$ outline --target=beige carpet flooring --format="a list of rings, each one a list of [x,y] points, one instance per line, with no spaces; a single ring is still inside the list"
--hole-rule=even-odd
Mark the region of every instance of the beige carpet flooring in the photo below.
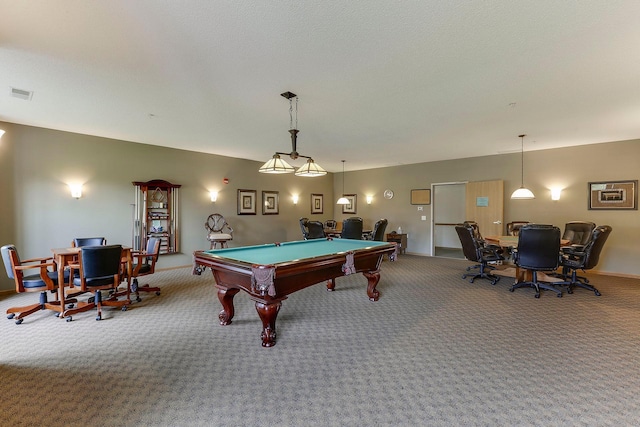
[[[583,289],[559,299],[549,292],[535,300],[533,289],[508,290],[512,280],[505,276],[494,286],[481,279],[472,284],[460,278],[468,261],[403,255],[395,263],[383,262],[379,302],[370,302],[366,295],[366,279],[360,274],[337,279],[337,290],[329,294],[322,284],[297,292],[284,301],[277,321],[278,341],[274,348],[260,347],[261,324],[251,300],[242,292],[236,296],[236,314],[232,325],[220,326],[216,317],[220,309],[210,272],[193,277],[188,268],[158,272],[148,281],[163,288],[161,297],[150,293],[125,312],[106,308],[99,323],[92,312],[78,314],[68,323],[44,311],[27,317],[22,325],[0,318],[0,421],[7,426],[436,426],[628,426],[640,424],[640,280],[591,275],[602,294],[600,298]],[[0,296],[0,311],[36,300],[37,294]]]

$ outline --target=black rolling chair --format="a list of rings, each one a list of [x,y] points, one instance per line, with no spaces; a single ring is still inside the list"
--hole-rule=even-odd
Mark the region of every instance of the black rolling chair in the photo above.
[[[475,231],[471,225],[457,224],[455,228],[461,242],[464,256],[468,260],[479,264],[469,267],[465,270],[469,271],[474,268],[478,268],[478,272],[466,273],[461,277],[465,279],[470,276],[472,276],[469,281],[473,283],[476,278],[482,278],[490,280],[492,286],[499,281],[500,277],[492,274],[491,271],[494,267],[488,265],[489,262],[503,261],[504,257],[497,251],[496,247],[489,246],[485,246],[483,241],[477,240],[475,236]]]
[[[90,237],[88,238],[74,238],[72,242],[72,247],[95,246],[103,246],[107,244],[106,238],[102,237]]]
[[[577,245],[584,246],[588,244],[591,239],[591,235],[596,226],[593,222],[577,221],[573,221],[565,224],[565,228],[563,233],[562,238],[570,241],[570,245]]]
[[[359,217],[351,217],[344,220],[341,235],[342,238],[351,239],[362,240],[363,220]]]
[[[49,303],[47,292],[55,293],[57,299],[58,279],[58,272],[55,270],[56,266],[52,258],[37,258],[21,260],[15,245],[5,245],[0,250],[7,274],[10,279],[14,280],[17,293],[36,292],[40,293],[39,302],[26,306],[8,308],[6,312],[8,319],[15,319],[15,324],[21,324],[26,316],[42,310],[54,310],[58,316],[64,309],[64,305],[58,299]],[[64,303],[76,303],[75,299],[69,298]],[[65,280],[68,280],[68,273],[65,271]],[[50,266],[53,270],[48,270]]]
[[[564,278],[569,281],[567,293],[573,293],[573,289],[577,286],[593,291],[596,296],[601,296],[600,292],[593,286],[589,284],[588,278],[577,276],[577,270],[585,271],[593,268],[597,265],[602,249],[613,227],[606,225],[596,227],[591,234],[591,240],[583,247],[576,246],[565,248],[561,262]]]
[[[373,232],[372,230],[371,236],[371,240],[376,241],[383,241],[384,239],[386,228],[388,224],[388,220],[386,219],[379,219],[374,225]]]
[[[562,291],[555,288],[553,284],[545,282],[538,281],[538,272],[553,272],[559,267],[560,259],[560,228],[550,225],[530,224],[522,227],[520,230],[517,249],[514,253],[514,262],[519,268],[531,271],[532,277],[530,281],[523,281],[514,283],[509,290],[512,292],[519,287],[531,287],[535,289],[535,297],[540,299],[540,289],[544,289],[555,292],[558,297],[562,297]],[[565,282],[555,284],[567,284]]]
[[[321,221],[307,221],[306,225],[307,229],[307,233],[306,240],[314,239],[325,238],[324,225]]]
[[[126,300],[116,300],[117,289],[121,281],[121,271],[122,249],[121,245],[111,245],[109,246],[92,246],[82,247],[79,255],[78,264],[71,265],[71,270],[79,270],[79,275],[73,278],[73,285],[83,292],[93,292],[94,296],[86,302],[78,302],[76,307],[65,310],[63,314],[67,322],[71,321],[74,314],[97,308],[97,315],[96,320],[102,320],[102,306],[116,306],[125,311],[130,303],[128,287],[126,293]],[[111,296],[106,300],[102,299],[101,290],[108,290],[112,292]]]
[[[131,278],[133,278],[131,288],[131,292],[135,292],[137,302],[141,302],[140,292],[154,292],[159,296],[161,292],[160,287],[151,287],[149,284],[139,285],[138,281],[138,277],[154,274],[155,270],[155,266],[159,256],[160,248],[160,238],[150,238],[147,243],[147,247],[145,251],[133,251],[132,253],[133,261]]]

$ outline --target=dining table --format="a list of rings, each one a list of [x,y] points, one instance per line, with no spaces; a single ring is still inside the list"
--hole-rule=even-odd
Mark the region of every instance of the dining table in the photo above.
[[[66,292],[65,288],[73,289],[73,278],[69,275],[69,282],[65,284],[64,275],[65,269],[71,264],[75,263],[82,248],[83,247],[65,247],[63,248],[55,248],[51,249],[54,261],[56,263],[58,275],[58,297],[61,302],[61,311],[59,317],[62,319],[64,310],[64,302],[66,299]],[[122,263],[125,267],[127,280],[127,289],[130,289],[131,279],[133,268],[133,263],[132,248],[127,246],[122,246]]]

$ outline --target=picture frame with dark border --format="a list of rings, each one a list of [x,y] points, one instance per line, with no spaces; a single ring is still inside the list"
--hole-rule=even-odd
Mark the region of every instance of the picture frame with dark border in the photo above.
[[[431,189],[411,189],[411,205],[431,205]]]
[[[345,205],[342,205],[342,213],[345,214],[356,214],[357,212],[357,195],[355,194],[345,194],[344,197],[348,199],[349,203]]]
[[[638,210],[638,180],[622,180],[620,181],[612,181],[588,182],[588,210]]]
[[[262,215],[275,215],[279,214],[279,191],[262,191]]]
[[[310,209],[311,214],[323,214],[323,194],[311,194],[311,211]]]
[[[237,192],[237,215],[256,215],[256,202],[257,192],[256,190],[238,189]]]

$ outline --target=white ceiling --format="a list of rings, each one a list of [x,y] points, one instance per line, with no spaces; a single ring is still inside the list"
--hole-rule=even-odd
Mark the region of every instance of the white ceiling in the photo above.
[[[0,0],[0,120],[4,121],[241,158],[265,161],[276,151],[290,151],[289,102],[279,94],[288,90],[298,94],[298,150],[332,172],[339,172],[344,158],[347,171],[516,151],[520,149],[518,134],[525,133],[525,151],[640,138],[640,0],[421,0],[415,1],[357,0],[116,0],[102,1],[70,0]],[[33,91],[31,102],[10,96],[10,87]]]

